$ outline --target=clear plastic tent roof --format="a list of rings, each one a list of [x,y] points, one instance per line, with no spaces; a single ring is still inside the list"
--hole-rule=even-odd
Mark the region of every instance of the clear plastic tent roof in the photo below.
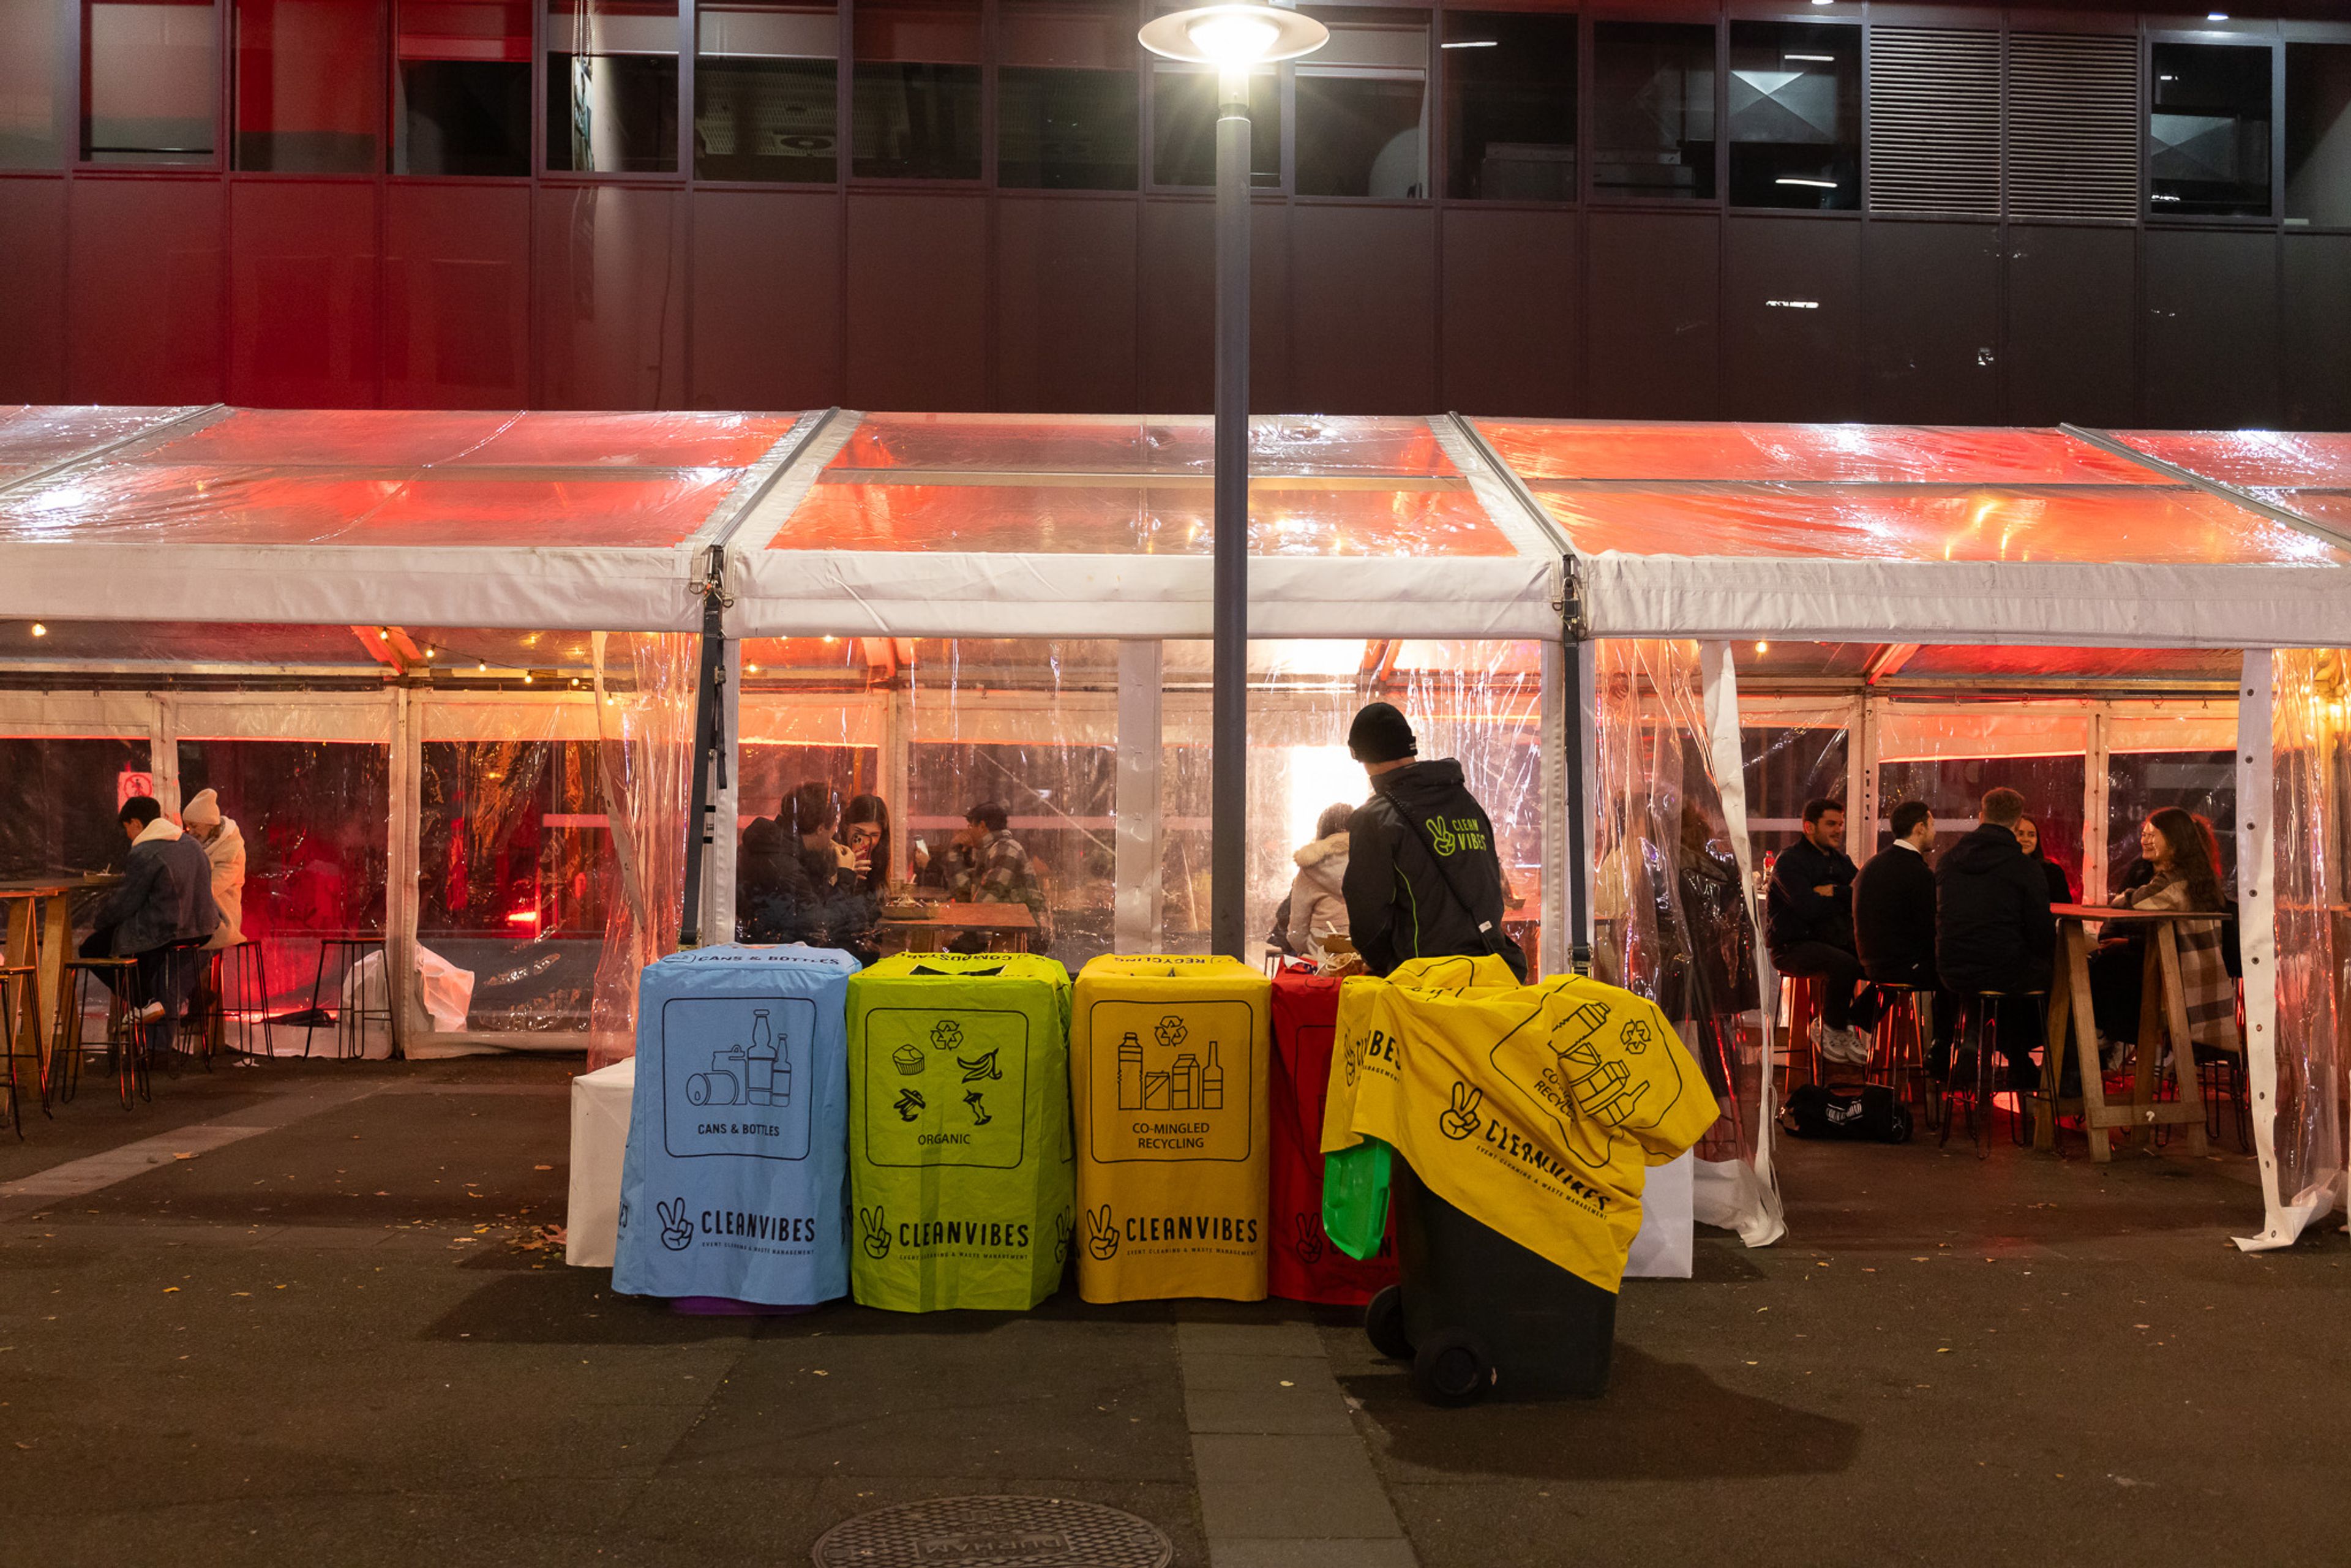
[[[801,416],[786,413],[16,409],[0,425],[0,612],[101,620],[136,611],[166,618],[682,629],[699,620],[690,587],[693,547],[734,520],[729,504],[765,466],[778,463]]]
[[[1823,640],[2217,646],[2258,645],[2310,613],[2350,630],[2339,584],[2351,553],[2317,528],[2302,528],[2063,430],[1877,426],[1477,421],[1477,428],[1565,533],[1581,561],[1594,632],[1742,636],[1778,632]]]
[[[2117,437],[2137,450],[2206,479],[2243,489],[2262,499],[2339,533],[2351,532],[2351,434],[2336,433],[2134,431],[2116,433]]]
[[[794,476],[765,498],[734,537],[746,559],[743,628],[753,634],[1202,636],[1209,632],[1214,497],[1213,423],[1207,418],[839,413]],[[1450,419],[1265,415],[1250,422],[1251,632],[1290,636],[1364,635],[1368,625],[1403,634],[1558,637],[1555,585],[1562,549]]]

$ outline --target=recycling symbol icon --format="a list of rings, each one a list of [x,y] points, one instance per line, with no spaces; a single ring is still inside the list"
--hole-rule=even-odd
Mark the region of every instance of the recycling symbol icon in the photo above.
[[[952,1019],[943,1019],[935,1023],[931,1032],[931,1042],[935,1048],[944,1051],[953,1051],[958,1049],[963,1041],[963,1032],[958,1023]]]

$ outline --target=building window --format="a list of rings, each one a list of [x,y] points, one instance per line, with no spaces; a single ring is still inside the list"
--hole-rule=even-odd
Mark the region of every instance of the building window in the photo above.
[[[674,173],[678,168],[678,53],[680,21],[675,0],[549,0],[547,16],[547,166],[549,171],[588,173]]]
[[[382,13],[378,0],[236,0],[233,166],[238,170],[371,174],[382,167],[383,82]]]
[[[2285,218],[2289,225],[2351,226],[2351,45],[2287,44],[2284,105]]]
[[[1447,105],[1447,193],[1454,199],[1566,203],[1576,199],[1577,93],[1577,20],[1573,16],[1447,11],[1441,53]]]
[[[999,12],[1001,37],[998,88],[998,183],[1006,188],[1134,190],[1139,178],[1137,48],[1130,7],[1089,0],[1003,0]]]
[[[2151,48],[2153,77],[2149,125],[2150,215],[2269,215],[2271,211],[2271,140],[2273,51],[2265,46],[2157,43]]]
[[[56,90],[59,55],[56,26],[57,7],[51,0],[0,0],[0,37],[9,41],[0,51],[0,169],[55,169],[62,162]]]
[[[530,157],[531,15],[528,0],[397,0],[393,83],[393,172],[399,174],[487,177],[528,175]]]
[[[1213,187],[1216,183],[1216,131],[1218,84],[1215,70],[1155,61],[1152,81],[1154,182],[1160,186]],[[1281,183],[1281,121],[1280,76],[1271,67],[1250,73],[1249,114],[1251,128],[1251,185],[1257,188],[1279,188]]]
[[[1711,199],[1716,195],[1715,110],[1716,29],[1710,25],[1604,22],[1594,25],[1593,191],[1599,197]]]
[[[1732,22],[1728,90],[1729,193],[1731,204],[1748,207],[1844,210],[1860,206],[1860,27],[1755,22]]]
[[[982,98],[982,19],[978,0],[867,0],[852,8],[855,50],[852,172],[859,178],[977,180],[983,175]]]
[[[219,73],[216,7],[207,0],[89,0],[87,9],[81,150],[84,160],[100,163],[153,165],[211,165],[215,160]]]
[[[1332,27],[1328,44],[1298,65],[1295,74],[1296,152],[1295,191],[1301,195],[1410,199],[1428,196],[1426,89],[1429,25],[1426,12],[1319,9],[1315,14]]]
[[[831,5],[759,4],[755,0],[697,6],[698,51],[695,76],[695,174],[700,179],[830,183],[838,178],[838,11]]]

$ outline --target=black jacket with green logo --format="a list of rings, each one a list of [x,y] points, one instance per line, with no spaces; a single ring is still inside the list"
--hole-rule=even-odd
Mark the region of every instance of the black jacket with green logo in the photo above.
[[[1460,764],[1450,758],[1413,764],[1375,778],[1373,798],[1356,810],[1350,825],[1350,856],[1343,884],[1352,941],[1373,974],[1384,976],[1407,958],[1500,954],[1523,980],[1526,957],[1500,928],[1504,907],[1503,883],[1490,819],[1465,787]]]

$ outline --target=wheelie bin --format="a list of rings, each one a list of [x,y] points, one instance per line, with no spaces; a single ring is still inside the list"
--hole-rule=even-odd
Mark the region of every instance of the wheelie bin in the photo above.
[[[930,953],[885,957],[849,982],[850,1180],[853,1223],[851,1270],[854,1298],[861,1303],[901,1312],[955,1308],[1026,1311],[1059,1289],[1069,1250],[1074,1200],[1067,1041],[1072,983],[1065,967],[1049,958],[1022,955]]]
[[[1316,974],[1311,966],[1291,964],[1272,977],[1271,1003],[1274,1057],[1271,1077],[1269,1290],[1276,1297],[1325,1304],[1361,1305],[1395,1278],[1395,1260],[1384,1228],[1372,1239],[1361,1260],[1336,1243],[1324,1228],[1324,1163],[1322,1138],[1342,980]]]
[[[856,959],[831,949],[727,946],[681,952],[646,966],[640,977],[636,1079],[622,1182],[612,1285],[622,1293],[711,1300],[756,1307],[807,1307],[847,1293],[845,1005]]]
[[[1413,1359],[1415,1390],[1433,1404],[1466,1404],[1492,1395],[1530,1398],[1604,1392],[1611,1357],[1614,1299],[1639,1218],[1646,1167],[1679,1155],[1714,1123],[1717,1106],[1698,1067],[1652,1002],[1617,988],[1571,977],[1520,988],[1443,991],[1374,980],[1342,1004],[1343,1044],[1334,1060],[1325,1150],[1353,1148],[1368,1138],[1388,1145],[1400,1281],[1366,1307],[1366,1331],[1382,1353]]]
[[[1228,957],[1102,956],[1089,962],[1077,977],[1071,1033],[1071,1071],[1079,1152],[1077,1166],[1081,1295],[1091,1303],[1183,1296],[1260,1301],[1266,1294],[1269,1113],[1270,981],[1255,968]]]

